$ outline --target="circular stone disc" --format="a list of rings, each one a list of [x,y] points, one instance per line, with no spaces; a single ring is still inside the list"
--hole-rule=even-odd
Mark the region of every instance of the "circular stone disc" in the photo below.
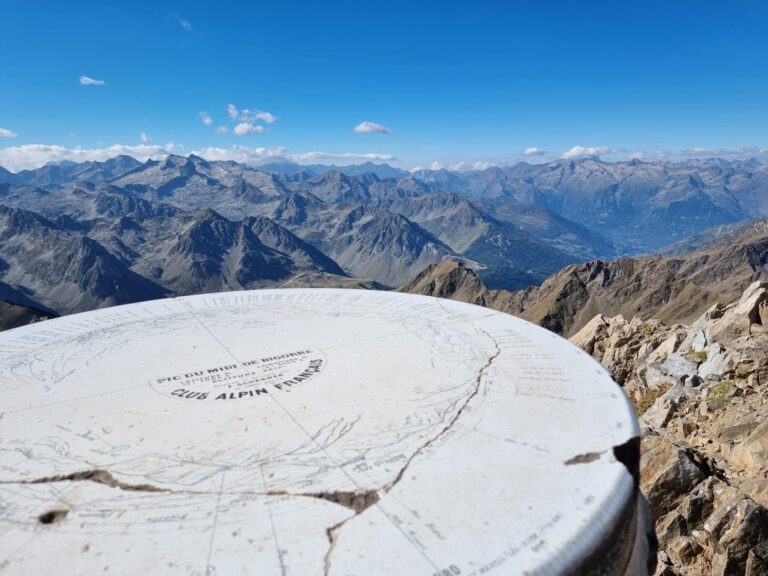
[[[0,574],[54,573],[60,567],[77,574],[400,574],[447,575],[588,572],[593,563],[624,563],[637,490],[623,456],[639,434],[631,405],[609,375],[587,354],[540,327],[489,309],[428,297],[358,290],[301,289],[221,293],[140,303],[61,318],[0,333]]]

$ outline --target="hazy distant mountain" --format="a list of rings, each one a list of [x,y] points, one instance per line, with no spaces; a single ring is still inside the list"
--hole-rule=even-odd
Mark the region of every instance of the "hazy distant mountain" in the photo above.
[[[388,209],[388,203],[403,198],[451,191],[480,203],[482,209],[498,220],[515,224],[573,257],[625,255],[653,251],[706,228],[768,215],[768,167],[755,160],[735,162],[716,160],[679,163],[629,162],[607,163],[591,157],[534,165],[523,163],[508,167],[464,172],[421,170],[409,175],[397,169],[382,170],[382,164],[330,169],[324,166],[270,165],[257,169],[233,162],[209,162],[193,155],[188,157],[170,156],[162,161],[149,161],[137,167],[134,160],[116,159],[107,162],[47,167],[14,175],[0,174],[0,178],[19,184],[32,184],[49,190],[70,183],[73,174],[85,175],[93,173],[92,182],[121,171],[109,183],[147,199],[167,202],[188,211],[210,207],[228,218],[239,218],[267,212],[263,205],[277,202],[292,191],[313,195],[328,203],[358,202]],[[274,169],[277,173],[267,173],[263,169]]]
[[[494,219],[465,198],[454,194],[444,193],[398,199],[389,204],[389,210],[405,216],[436,236],[457,253],[461,254],[484,265],[477,272],[490,287],[517,288],[539,283],[554,271],[576,260],[514,225]]]
[[[16,183],[18,180],[17,176],[4,168],[0,165],[0,183]]]
[[[446,258],[461,258],[453,250],[427,231],[399,214],[359,204],[327,204],[302,194],[294,194],[286,198],[270,212],[269,216],[288,227],[299,236],[328,255],[353,276],[371,278],[385,285],[397,285],[427,266]]]
[[[91,161],[80,163],[69,162],[59,163],[51,163],[37,169],[22,171],[16,174],[13,180],[16,183],[39,187],[56,186],[61,186],[79,181],[98,182],[107,181],[136,168],[142,165],[139,161],[129,156],[121,155],[102,162]],[[4,175],[0,173],[0,181]]]
[[[229,218],[239,218],[253,214],[250,206],[278,198],[287,191],[279,179],[274,175],[261,172],[233,162],[209,162],[193,155],[186,157],[171,155],[161,161],[149,161],[109,183],[146,199],[167,202],[185,210],[197,210],[212,208]]]
[[[605,237],[571,220],[565,218],[546,208],[534,204],[512,203],[494,199],[482,200],[475,199],[472,203],[498,220],[515,226],[554,248],[570,256],[577,262],[597,258],[614,258],[620,254],[616,247]]]
[[[498,202],[536,204],[607,238],[625,254],[654,250],[708,227],[768,214],[768,167],[758,162],[744,163],[688,163],[674,164],[637,161],[610,163],[587,157],[577,160],[563,160],[545,164],[531,165],[523,163],[510,167],[471,172],[417,171],[414,176],[437,187],[473,198],[494,199]]]
[[[378,164],[369,161],[361,164],[356,164],[343,166],[315,164],[317,165],[304,165],[288,162],[263,164],[257,167],[260,171],[290,175],[305,173],[311,176],[316,176],[331,171],[336,171],[348,176],[358,176],[366,174],[374,174],[381,178],[397,178],[409,175],[407,171],[395,168],[386,163]]]
[[[768,214],[768,168],[759,162],[605,163],[594,158],[464,172],[425,170],[409,174],[382,165],[340,169],[316,166],[270,172],[234,162],[171,155],[160,161],[139,162],[124,156],[103,162],[59,163],[19,173],[0,172],[0,204],[26,213],[0,250],[4,264],[0,280],[41,306],[62,312],[145,298],[151,295],[298,283],[297,277],[318,285],[398,285],[427,266],[449,259],[463,261],[493,287],[517,288],[538,282],[568,263],[596,257],[608,258],[651,250],[710,228]],[[735,235],[723,231],[686,240],[688,249],[708,246],[707,235],[717,240]],[[665,277],[650,259],[646,267],[657,271],[656,282],[663,283]],[[574,299],[569,293],[561,299],[565,306]]]

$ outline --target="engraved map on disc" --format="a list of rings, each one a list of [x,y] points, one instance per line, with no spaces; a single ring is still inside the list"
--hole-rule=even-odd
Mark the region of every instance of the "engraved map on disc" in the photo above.
[[[639,434],[630,406],[608,374],[585,353],[539,327],[489,309],[427,297],[357,290],[299,289],[210,294],[134,304],[56,319],[0,334],[0,574],[37,574],[61,565],[72,573],[259,574],[380,574],[469,575],[556,570],[583,552],[578,538],[598,538],[634,493],[632,478],[610,449]],[[595,455],[587,463],[566,464],[582,454]]]

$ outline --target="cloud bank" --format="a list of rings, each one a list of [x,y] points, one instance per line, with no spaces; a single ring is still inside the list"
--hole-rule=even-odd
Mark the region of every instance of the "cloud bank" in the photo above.
[[[129,155],[141,161],[163,158],[171,153],[178,153],[183,151],[183,146],[170,143],[164,146],[143,144],[139,145],[114,145],[103,148],[68,148],[56,145],[31,144],[12,147],[0,148],[0,165],[13,172],[40,167],[48,163],[66,160],[78,162],[91,161],[104,161],[119,155]]]
[[[438,161],[411,168],[412,172],[424,168],[458,170],[482,170],[495,166],[509,166],[522,161],[540,163],[563,159],[573,160],[596,154],[603,154],[603,160],[611,162],[639,159],[646,161],[675,162],[695,161],[708,158],[720,158],[726,160],[746,160],[754,158],[768,164],[768,149],[756,147],[745,147],[735,150],[697,147],[678,151],[655,150],[638,151],[616,148],[605,154],[606,147],[588,147],[576,146],[562,152],[546,152],[525,154],[527,148],[513,155],[449,162]],[[185,154],[189,153],[182,144],[169,143],[162,145],[152,145],[150,136],[144,132],[141,145],[114,145],[100,148],[66,147],[58,145],[29,144],[0,148],[0,166],[13,172],[40,167],[50,162],[66,160],[78,162],[89,161],[103,161],[121,154],[129,155],[141,161],[163,158],[169,154]],[[231,160],[252,165],[258,165],[271,162],[294,162],[300,164],[326,163],[351,164],[369,162],[401,162],[395,155],[371,152],[327,152],[323,151],[293,152],[284,147],[252,147],[235,145],[230,147],[206,147],[190,152],[210,160]],[[0,137],[10,137],[5,132],[16,135],[9,130],[0,129]],[[225,130],[229,131],[228,127],[220,126],[217,131]]]
[[[31,144],[12,147],[0,148],[0,166],[14,172],[26,169],[34,169],[51,162],[66,161],[82,162],[87,161],[104,161],[119,155],[129,155],[142,162],[149,159],[158,160],[170,154],[186,154],[184,145],[169,143],[161,146],[145,143],[138,145],[114,145],[102,148],[69,148],[58,145]],[[229,148],[206,147],[190,152],[209,160],[231,160],[247,164],[256,165],[272,162],[293,162],[301,164],[320,163],[344,163],[351,164],[369,162],[389,162],[398,160],[395,156],[389,154],[344,152],[340,153],[316,151],[293,153],[284,147],[251,147],[235,145]]]

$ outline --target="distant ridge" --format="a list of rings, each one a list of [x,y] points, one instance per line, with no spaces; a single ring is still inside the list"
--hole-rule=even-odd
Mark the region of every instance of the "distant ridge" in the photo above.
[[[715,245],[701,251],[670,257],[655,255],[606,262],[597,260],[568,266],[546,279],[541,286],[519,291],[491,290],[470,270],[456,262],[446,262],[432,266],[400,287],[400,291],[444,297],[486,306],[522,317],[556,332],[568,336],[578,331],[596,315],[657,318],[668,323],[690,322],[714,303],[724,304],[734,299],[755,280],[768,277],[768,232],[734,237],[730,242]]]

